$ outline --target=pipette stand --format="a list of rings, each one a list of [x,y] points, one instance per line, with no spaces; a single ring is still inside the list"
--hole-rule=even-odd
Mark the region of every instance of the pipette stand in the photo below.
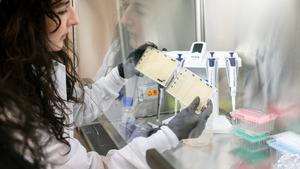
[[[203,54],[199,54],[198,53],[199,57],[193,57],[193,55],[197,55],[197,53],[195,54],[190,51],[174,51],[170,52],[167,52],[168,55],[177,59],[185,59],[185,61],[183,67],[185,67],[195,69],[202,69],[202,70],[207,68],[207,58],[210,57],[210,52],[206,52]],[[219,115],[219,95],[217,91],[212,98],[213,108],[213,112],[210,118],[214,118],[210,121],[212,121],[212,132],[215,133],[227,133],[231,131],[232,125],[230,121],[223,115]],[[228,56],[231,51],[213,51],[214,53],[214,57],[218,60],[217,67],[216,83],[216,87],[218,87],[218,69],[222,68],[226,70],[226,62],[225,58]],[[238,67],[241,67],[241,59],[235,51],[234,54],[233,54],[237,61]],[[188,59],[191,58],[191,60]],[[177,57],[179,56],[180,58]]]
[[[218,91],[212,99],[213,105],[214,106],[213,108],[212,119],[213,117],[212,123],[213,129],[212,129],[214,133],[227,133],[231,131],[232,126],[231,122],[227,119],[225,115],[220,115],[219,112],[219,94]],[[230,51],[214,51],[214,57],[217,58],[217,70],[221,68],[226,69],[226,60],[225,58],[229,55]],[[237,61],[238,67],[241,67],[241,59],[238,55],[238,54],[234,52],[234,54],[233,54]],[[216,78],[217,78],[215,86],[218,87],[218,70],[217,73]],[[207,56],[205,57],[210,57],[210,52],[207,52]]]

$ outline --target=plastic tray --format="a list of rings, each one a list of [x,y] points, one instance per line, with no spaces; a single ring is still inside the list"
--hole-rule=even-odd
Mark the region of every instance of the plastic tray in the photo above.
[[[268,133],[272,131],[274,127],[274,123],[277,117],[277,115],[272,113],[268,113],[268,114],[261,111],[256,110],[252,109],[239,109],[235,111],[233,116],[234,118],[234,123],[237,128],[240,128],[248,133],[252,135],[260,135],[264,133]]]
[[[285,132],[272,136],[273,139],[267,141],[267,144],[274,149],[282,154],[299,154],[300,156],[300,135],[293,132],[288,131],[286,132]]]
[[[234,128],[232,131],[234,135],[235,135],[252,143],[260,142],[263,141],[267,140],[270,136],[270,134],[269,133],[265,133],[260,135],[253,135],[249,134],[243,130],[239,128]]]

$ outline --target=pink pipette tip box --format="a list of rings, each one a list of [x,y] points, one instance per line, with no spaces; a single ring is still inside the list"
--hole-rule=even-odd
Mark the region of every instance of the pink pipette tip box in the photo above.
[[[273,113],[266,113],[258,110],[252,109],[243,108],[235,111],[233,115],[235,124],[235,127],[242,129],[244,131],[249,134],[254,136],[259,134],[268,133],[272,131],[274,127],[274,123],[277,117],[277,115]]]
[[[248,109],[242,108],[244,109],[239,109],[235,111],[234,116],[236,118],[242,120],[247,121],[258,124],[263,124],[268,122],[273,121],[277,118],[277,115],[272,113],[269,113],[267,114],[261,111],[256,110],[252,109]]]

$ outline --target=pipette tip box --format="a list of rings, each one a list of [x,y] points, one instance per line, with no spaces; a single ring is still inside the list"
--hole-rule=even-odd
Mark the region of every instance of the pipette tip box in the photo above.
[[[266,159],[270,156],[270,151],[269,153],[268,149],[262,149],[261,151],[257,151],[253,152],[246,148],[242,146],[236,148],[231,151],[232,154],[238,157],[244,161],[252,165],[255,164],[257,164]]]
[[[258,135],[253,135],[249,134],[243,130],[239,128],[234,128],[232,131],[232,133],[240,138],[248,141],[249,142],[254,143],[261,142],[268,139],[270,135],[269,133],[265,133]]]
[[[268,140],[267,143],[268,145],[274,149],[282,154],[299,154],[300,156],[300,135],[296,133],[289,131],[288,131],[272,136],[272,139]]]
[[[233,134],[237,136],[232,142],[233,144],[233,148],[236,148],[240,150],[241,150],[242,148],[243,152],[252,154],[253,153],[259,153],[259,152],[267,150],[268,148],[266,141],[269,137],[269,134],[267,133],[260,135],[254,136],[250,135],[242,130],[238,128],[235,128],[232,130]]]
[[[274,123],[277,117],[277,115],[273,113],[267,113],[253,109],[249,109],[243,108],[244,109],[239,109],[234,112],[233,114],[235,127],[243,130],[251,135],[260,135],[266,133],[268,133],[273,130],[274,126]]]
[[[267,141],[268,146],[271,147],[271,151],[273,155],[273,162],[276,163],[283,156],[287,156],[297,155],[297,157],[300,161],[300,135],[296,133],[289,131],[285,131],[287,132],[280,133],[272,136],[270,140]]]
[[[238,139],[236,144],[240,146],[236,146],[242,148],[249,153],[254,153],[259,152],[265,150],[269,149],[268,148],[267,143],[266,145],[266,140],[262,141],[260,141],[253,143],[243,139]]]

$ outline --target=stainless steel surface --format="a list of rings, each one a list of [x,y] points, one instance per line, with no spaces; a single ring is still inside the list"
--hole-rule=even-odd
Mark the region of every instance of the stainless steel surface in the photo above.
[[[264,152],[265,156],[263,159],[260,155],[256,156],[250,155],[254,157],[250,160],[248,155],[243,152],[239,153],[234,152],[239,145],[235,142],[239,139],[231,134],[214,134],[211,144],[204,146],[199,147],[195,146],[187,145],[181,142],[176,148],[167,151],[162,154],[165,159],[176,169],[199,169],[203,168],[208,169],[258,169],[256,168],[265,169],[270,169],[274,162],[274,159],[270,153],[269,148]],[[115,120],[108,119],[103,115],[99,120],[105,130],[109,135],[119,149],[127,144],[125,140],[120,133],[121,131],[116,122],[111,122]],[[155,117],[140,119],[138,120],[142,121],[155,121]],[[101,135],[94,135],[88,139],[95,140],[102,137]],[[167,118],[166,114],[163,118]],[[244,156],[247,156],[246,160]]]
[[[109,135],[107,131],[102,125],[101,123],[96,123],[90,125],[81,127],[81,130],[83,134],[85,143],[89,143],[88,144],[84,146],[87,146],[87,150],[91,150],[95,151],[99,154],[102,155],[106,155],[110,150],[115,149],[119,149]]]
[[[95,122],[90,124],[91,125],[101,125],[110,138],[117,147],[118,149],[122,148],[128,143],[126,139],[124,125],[122,125],[122,114],[119,101],[116,104],[109,109],[109,111],[99,117]],[[136,124],[146,124],[147,122],[151,122],[151,123],[156,125],[160,125],[160,122],[157,122],[156,117],[157,116],[148,116],[150,117],[138,118],[136,120]],[[99,146],[97,145],[97,140],[101,139],[102,135],[99,133],[95,133],[91,135],[86,135],[88,140],[94,144],[93,147]],[[168,118],[174,114],[172,113],[163,113],[165,114],[161,114],[161,120],[163,120]],[[83,130],[84,133],[87,130]]]
[[[172,150],[167,151],[163,154],[166,159],[177,169],[222,169],[256,169],[258,168],[263,169],[267,169],[271,168],[272,164],[271,156],[263,159],[255,161],[250,161],[246,160],[235,153],[234,150],[237,145],[232,142],[237,138],[229,134],[214,134],[212,143],[210,145],[206,146],[199,147],[187,145],[181,143],[178,147]],[[267,155],[269,152],[269,150],[266,150]]]
[[[127,144],[125,140],[124,139],[117,130],[107,118],[103,115],[102,115],[100,119],[99,117],[99,122],[101,123],[103,127],[106,131],[110,137],[114,142],[119,149],[123,147]]]

